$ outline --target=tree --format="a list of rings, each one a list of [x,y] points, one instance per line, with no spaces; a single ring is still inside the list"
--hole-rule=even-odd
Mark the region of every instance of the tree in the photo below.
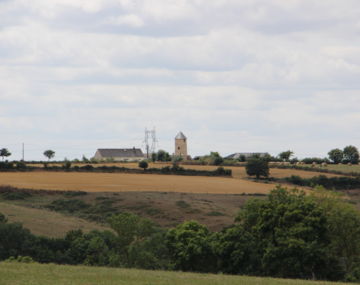
[[[12,156],[11,155],[11,153],[7,150],[9,149],[4,148],[0,149],[0,155],[4,161],[4,157]]]
[[[336,149],[330,150],[328,154],[330,160],[334,162],[332,163],[338,164],[342,162],[343,160],[344,155],[343,151],[337,148]]]
[[[316,201],[324,210],[328,220],[327,226],[331,243],[331,250],[333,255],[342,261],[340,263],[347,275],[347,281],[360,281],[360,275],[355,273],[360,267],[360,262],[359,258],[360,254],[360,213],[355,206],[347,202],[339,192],[327,191],[321,187],[316,187],[314,192],[312,194]]]
[[[257,199],[249,200],[243,208],[237,217],[238,226],[243,228],[244,231],[256,239],[254,243],[254,251],[259,255],[260,259],[257,269],[253,269],[255,274],[288,278],[321,279],[335,279],[334,275],[337,274],[338,264],[337,260],[332,256],[330,248],[331,243],[328,233],[328,223],[327,216],[322,207],[311,197],[307,196],[304,192],[297,190],[288,190],[277,186],[270,194],[267,199]]]
[[[122,213],[111,216],[108,220],[110,226],[117,234],[118,238],[118,242],[119,252],[125,257],[127,262],[129,262],[129,249],[132,244],[142,241],[156,232],[155,226],[152,221],[140,217],[134,214],[128,213]]]
[[[359,162],[359,153],[358,149],[354,146],[350,146],[352,145],[345,147],[343,151],[344,159],[345,162],[353,164],[358,164]]]
[[[215,267],[215,257],[212,250],[210,240],[211,236],[209,230],[204,226],[194,221],[187,221],[168,231],[166,238],[166,242],[176,269],[177,270],[203,272],[212,272]]]
[[[144,171],[148,168],[148,162],[144,160],[142,161],[140,161],[138,165],[141,169],[142,167]]]
[[[294,152],[290,150],[282,152],[279,154],[279,158],[284,161],[289,161],[291,156],[295,153]]]
[[[55,155],[55,152],[52,150],[47,150],[43,152],[44,156],[48,158],[48,160],[52,159]]]
[[[252,158],[248,160],[246,166],[246,171],[249,176],[251,176],[255,175],[257,180],[258,178],[259,180],[260,176],[268,177],[269,175],[269,165],[268,161],[260,158]]]
[[[210,164],[215,165],[220,165],[222,164],[224,160],[220,155],[218,152],[211,152],[210,155]]]
[[[165,162],[166,161],[171,161],[171,157],[169,153],[163,150],[159,150],[156,155],[156,159],[157,161],[161,161]]]

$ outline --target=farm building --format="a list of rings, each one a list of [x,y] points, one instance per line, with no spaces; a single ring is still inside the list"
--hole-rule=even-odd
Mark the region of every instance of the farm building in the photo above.
[[[94,155],[94,159],[99,160],[104,160],[125,161],[139,161],[144,159],[144,155],[141,149],[137,148],[133,148],[108,149],[98,149]]]
[[[241,153],[234,153],[224,158],[229,159],[239,159],[243,158],[248,159],[255,156],[261,157],[259,158],[265,157],[269,155],[268,153],[254,152],[253,153],[249,152],[245,152]]]

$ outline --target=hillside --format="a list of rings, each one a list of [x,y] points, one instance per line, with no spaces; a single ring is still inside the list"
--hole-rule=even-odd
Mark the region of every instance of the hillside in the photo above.
[[[93,230],[107,230],[108,228],[99,224],[82,219],[43,209],[38,209],[22,206],[1,202],[0,203],[0,212],[6,216],[10,222],[17,222],[22,223],[24,227],[29,229],[33,234],[51,237],[62,237],[71,230],[75,230],[80,229],[86,232]]]
[[[206,274],[198,274],[175,272],[153,271],[149,271],[129,269],[118,269],[78,266],[68,266],[31,264],[11,263],[2,262],[0,265],[0,285],[18,285],[22,284],[33,285],[65,285],[69,284],[76,285],[156,285],[234,285],[242,284],[251,285],[297,285],[302,284],[307,285],[344,284],[346,283],[319,282],[315,282],[299,280],[293,280],[251,277],[233,276]]]

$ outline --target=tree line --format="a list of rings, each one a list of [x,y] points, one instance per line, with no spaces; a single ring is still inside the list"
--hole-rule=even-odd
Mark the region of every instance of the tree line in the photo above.
[[[333,193],[320,189],[309,195],[297,190],[289,190],[278,187],[272,191],[268,197],[249,200],[236,217],[234,224],[218,232],[212,232],[205,226],[195,221],[187,221],[171,229],[160,228],[151,221],[129,213],[122,213],[111,216],[108,221],[112,231],[94,231],[87,233],[77,230],[68,232],[64,238],[50,238],[35,236],[19,224],[7,222],[5,215],[0,215],[0,260],[17,259],[21,256],[27,256],[35,261],[44,263],[51,262],[61,264],[83,264],[87,265],[204,272],[306,279],[360,281],[360,214],[356,208]]]

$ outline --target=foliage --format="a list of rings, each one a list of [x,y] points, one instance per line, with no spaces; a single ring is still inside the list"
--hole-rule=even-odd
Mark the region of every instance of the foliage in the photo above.
[[[168,231],[166,238],[166,242],[171,255],[171,259],[174,264],[174,269],[178,270],[202,272],[210,272],[214,271],[216,260],[211,247],[210,236],[211,236],[209,230],[204,226],[194,221],[189,221],[179,225],[175,228]]]
[[[4,214],[0,213],[0,224],[5,223],[7,222],[7,218],[6,217]]]
[[[330,161],[326,158],[310,157],[308,157],[301,160],[301,162],[305,164],[317,164],[330,163]]]
[[[294,152],[290,150],[282,152],[278,155],[281,160],[285,161],[289,161],[291,156],[295,153]]]
[[[72,163],[69,161],[65,161],[63,165],[63,168],[67,170],[69,170],[71,167]]]
[[[7,148],[4,148],[0,149],[0,155],[4,161],[4,157],[12,156],[11,155],[11,154]]]
[[[130,267],[153,269],[170,269],[201,272],[220,272],[234,274],[311,279],[360,281],[360,214],[357,209],[336,193],[319,188],[310,195],[298,190],[289,190],[278,187],[266,197],[249,200],[241,210],[234,224],[220,232],[212,233],[204,226],[194,221],[185,222],[169,230],[159,229],[150,221],[130,213],[119,213],[111,216],[108,221],[113,231],[93,231],[85,234],[80,230],[68,232],[65,238],[55,239],[35,236],[19,224],[6,222],[5,217],[0,214],[0,260],[10,260],[23,259],[18,256],[27,256],[38,263],[79,264],[97,266]],[[104,211],[103,206],[109,207],[113,201],[106,199],[102,199],[95,205],[86,204],[81,206],[76,200],[60,200],[53,204],[67,210],[85,213]],[[214,211],[213,216],[220,215]]]
[[[81,210],[86,209],[90,207],[90,205],[81,200],[75,199],[67,200],[59,199],[54,201],[49,205],[46,207],[48,208],[55,211],[65,212],[72,213],[77,212]]]
[[[358,149],[354,146],[350,146],[352,145],[345,147],[343,151],[344,162],[346,163],[357,164],[359,163],[359,153]]]
[[[335,149],[330,150],[328,154],[329,158],[333,163],[338,164],[342,162],[344,157],[344,155],[343,151],[337,148]]]
[[[303,177],[293,175],[293,176],[285,178],[285,181],[296,185],[303,186],[313,187],[318,186],[322,186],[327,189],[346,190],[352,189],[356,189],[360,188],[360,177],[328,177],[324,175],[321,175],[310,178],[301,178]]]
[[[333,256],[340,260],[341,270],[346,273],[345,276],[345,280],[350,281],[356,281],[360,280],[359,270],[360,268],[360,262],[359,258],[360,254],[360,213],[353,205],[346,203],[341,195],[337,193],[325,191],[323,187],[317,187],[312,195],[323,209],[328,220],[327,229],[329,233],[329,237],[331,242],[330,247]]]
[[[330,255],[328,249],[330,242],[327,230],[327,219],[325,214],[315,201],[305,195],[305,193],[296,190],[288,191],[279,187],[270,193],[269,198],[265,200],[250,200],[237,217],[238,227],[242,227],[242,230],[251,235],[250,241],[252,244],[252,250],[260,257],[256,259],[259,264],[255,264],[253,269],[256,274],[262,274],[270,276],[298,278],[324,278],[332,279],[336,263]]]
[[[161,162],[171,161],[171,157],[169,153],[163,150],[158,150],[158,152],[153,154],[152,155],[152,160],[155,161],[163,161]]]
[[[23,200],[32,196],[30,193],[26,192],[10,191],[6,191],[1,194],[1,197],[5,200]]]
[[[48,158],[48,160],[52,159],[55,155],[55,152],[52,150],[47,150],[45,151],[44,151],[43,155]]]
[[[143,160],[139,162],[138,166],[144,170],[145,171],[148,167],[148,162],[144,160]]]
[[[269,165],[268,161],[265,160],[260,158],[252,158],[247,161],[246,167],[246,171],[249,176],[251,176],[255,175],[258,180],[261,176],[268,177],[269,175]]]

